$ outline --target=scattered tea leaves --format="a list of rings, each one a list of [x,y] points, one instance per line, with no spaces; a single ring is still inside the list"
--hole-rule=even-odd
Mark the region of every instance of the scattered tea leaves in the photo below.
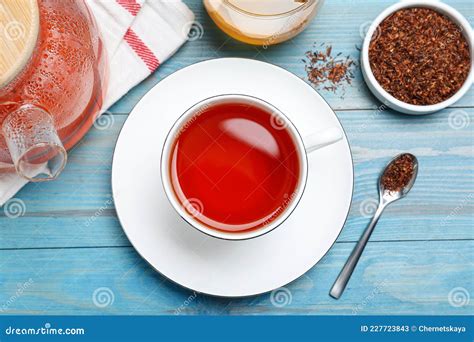
[[[308,81],[317,89],[335,92],[341,89],[345,90],[345,86],[350,85],[354,77],[354,73],[357,66],[356,62],[349,56],[343,57],[341,51],[334,56],[332,55],[332,46],[321,43],[319,47],[306,52],[306,58],[302,60],[304,63]]]

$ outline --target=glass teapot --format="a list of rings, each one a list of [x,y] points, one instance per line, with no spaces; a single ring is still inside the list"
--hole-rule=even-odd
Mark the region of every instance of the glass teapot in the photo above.
[[[68,150],[83,137],[92,125],[102,105],[104,93],[106,89],[107,66],[105,51],[92,15],[83,0],[1,0],[0,6],[0,173],[15,172],[31,181],[42,181],[54,179],[59,175],[66,163]]]

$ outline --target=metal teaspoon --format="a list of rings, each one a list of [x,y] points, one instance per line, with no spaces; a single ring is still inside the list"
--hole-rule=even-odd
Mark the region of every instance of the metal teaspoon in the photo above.
[[[415,156],[409,153],[405,153],[397,156],[391,160],[379,177],[379,182],[378,186],[379,192],[379,204],[374,216],[355,247],[352,252],[331,289],[330,294],[334,299],[339,299],[343,292],[353,272],[364,249],[384,209],[390,204],[406,196],[414,184],[417,175],[418,167],[418,162]],[[391,191],[385,188],[383,180],[385,174],[390,170],[390,166],[405,155],[411,157],[413,165],[413,169],[410,180],[402,188],[397,191]]]

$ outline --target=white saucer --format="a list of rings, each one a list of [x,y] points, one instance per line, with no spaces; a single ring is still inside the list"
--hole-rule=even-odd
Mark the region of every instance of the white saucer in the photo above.
[[[338,143],[308,154],[309,167],[308,182],[301,201],[290,217],[279,227],[265,235],[251,240],[239,241],[220,240],[206,235],[189,226],[174,210],[165,195],[160,179],[160,158],[165,137],[177,118],[194,104],[206,98],[220,94],[246,94],[260,98],[274,105],[288,116],[303,136],[336,125],[342,128],[334,112],[315,90],[298,77],[285,70],[273,65],[254,60],[235,58],[225,58],[206,61],[183,68],[158,83],[134,108],[120,134],[113,159],[112,184],[116,210],[120,221],[127,236],[139,254],[163,275],[187,288],[203,293],[220,296],[245,296],[263,293],[285,285],[302,275],[315,265],[333,245],[345,222],[351,202],[353,187],[353,167],[350,149],[346,137]]]

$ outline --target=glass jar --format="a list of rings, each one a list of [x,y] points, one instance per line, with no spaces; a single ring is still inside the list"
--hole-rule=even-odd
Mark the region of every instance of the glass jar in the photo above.
[[[230,36],[238,40],[252,45],[267,46],[275,44],[291,39],[305,29],[314,17],[324,0],[209,0],[204,0],[204,5],[208,13],[219,28]]]

